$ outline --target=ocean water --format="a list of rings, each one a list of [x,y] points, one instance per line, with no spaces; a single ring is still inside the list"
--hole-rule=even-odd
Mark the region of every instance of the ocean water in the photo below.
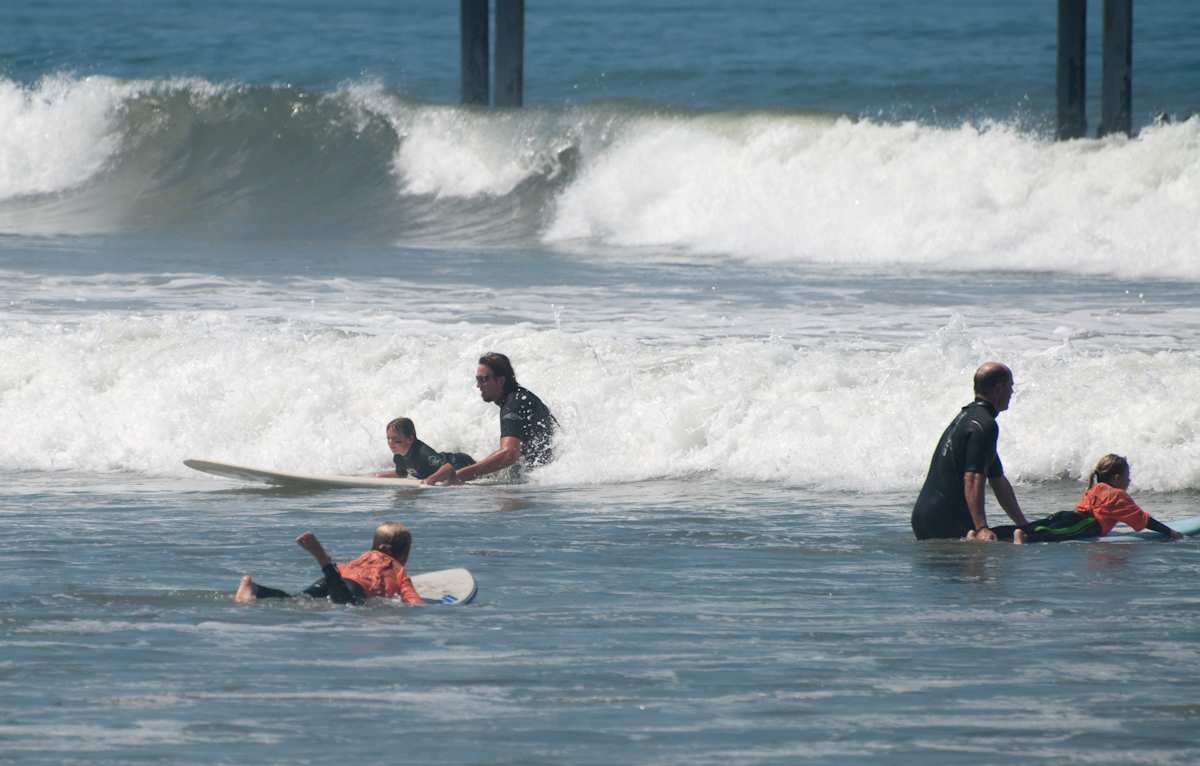
[[[1055,3],[751,2],[527,3],[526,109],[496,111],[458,107],[457,3],[48,3],[0,8],[0,707],[0,761],[15,763],[610,763],[1195,764],[1200,602],[1191,591],[1200,556],[1196,542],[991,546],[914,542],[907,518],[939,432],[970,395],[970,373],[985,359],[1008,362],[1018,382],[1012,408],[1001,416],[1000,453],[1029,516],[1072,507],[1096,459],[1110,450],[1131,458],[1135,499],[1164,522],[1200,514],[1200,53],[1200,16],[1184,0],[1137,4],[1134,37],[1134,135],[1053,143]],[[289,492],[189,472],[182,459],[200,457],[296,471],[367,473],[389,465],[382,424],[407,414],[429,444],[484,455],[497,443],[497,411],[473,390],[474,360],[488,349],[510,354],[521,382],[549,403],[562,425],[557,461],[522,483],[401,491]],[[385,519],[414,529],[413,571],[468,566],[480,582],[476,603],[460,608],[231,603],[238,576],[297,590],[318,574],[292,539],[311,528],[338,559],[357,555]],[[1101,3],[1090,3],[1089,118],[1098,123]]]

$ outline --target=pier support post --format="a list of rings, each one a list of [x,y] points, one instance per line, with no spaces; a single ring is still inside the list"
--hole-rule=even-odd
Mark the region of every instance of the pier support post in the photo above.
[[[1103,136],[1111,133],[1122,132],[1129,136],[1131,132],[1131,76],[1132,54],[1132,0],[1105,0],[1103,22],[1103,71],[1101,121],[1098,135]]]
[[[499,107],[521,107],[523,102],[524,0],[496,0],[495,105]]]
[[[1058,19],[1057,88],[1057,140],[1063,140],[1084,137],[1087,128],[1085,95],[1086,15],[1086,0],[1058,0]]]
[[[462,102],[466,104],[487,106],[490,102],[489,93],[489,53],[488,0],[460,0],[460,67],[462,90]]]

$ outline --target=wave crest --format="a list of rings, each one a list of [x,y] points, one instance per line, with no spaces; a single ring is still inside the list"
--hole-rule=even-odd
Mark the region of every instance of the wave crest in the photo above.
[[[330,93],[310,93],[287,86],[217,85],[200,81],[121,82],[110,79],[57,76],[27,87],[0,79],[0,119],[16,127],[0,139],[0,231],[17,234],[143,231],[201,235],[207,240],[242,239],[547,247],[591,257],[621,257],[624,251],[759,262],[914,267],[959,270],[1034,270],[1200,279],[1200,118],[1146,129],[1138,137],[1058,142],[1003,124],[939,127],[782,112],[690,112],[626,103],[505,111],[421,104],[372,83],[348,83]]]

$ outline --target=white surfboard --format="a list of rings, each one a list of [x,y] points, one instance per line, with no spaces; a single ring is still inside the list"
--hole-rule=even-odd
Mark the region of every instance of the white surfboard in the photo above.
[[[310,475],[268,470],[208,460],[186,459],[183,464],[195,470],[226,478],[285,487],[308,488],[419,488],[425,486],[416,478],[387,478],[364,476],[322,475]]]
[[[1103,542],[1127,542],[1143,540],[1167,540],[1165,536],[1153,531],[1147,530],[1136,532],[1125,527],[1121,527],[1126,531],[1112,533],[1099,540]],[[1167,520],[1162,523],[1187,537],[1200,535],[1200,516],[1176,520]]]
[[[429,604],[452,605],[463,605],[471,602],[477,594],[477,584],[471,573],[466,568],[455,568],[419,574],[411,577],[414,586],[421,597]]]

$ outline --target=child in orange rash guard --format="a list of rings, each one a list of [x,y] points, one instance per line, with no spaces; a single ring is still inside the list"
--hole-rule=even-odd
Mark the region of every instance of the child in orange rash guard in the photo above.
[[[1119,523],[1124,523],[1138,531],[1148,528],[1178,541],[1182,535],[1153,518],[1136,504],[1127,492],[1131,479],[1130,465],[1124,457],[1110,453],[1101,458],[1091,475],[1088,489],[1081,498],[1074,511],[1063,511],[1018,527],[1011,526],[993,529],[999,539],[1011,539],[1014,543],[1037,542],[1049,542],[1104,537]]]
[[[411,547],[411,532],[400,523],[389,522],[380,525],[375,533],[371,549],[346,564],[335,565],[312,532],[304,532],[295,541],[313,556],[322,569],[323,577],[304,591],[304,595],[316,598],[328,598],[336,603],[362,604],[369,597],[399,597],[407,604],[423,604],[423,600],[416,591],[405,569]],[[242,578],[234,597],[237,603],[249,603],[261,598],[290,598],[293,594],[256,584],[248,574]]]

